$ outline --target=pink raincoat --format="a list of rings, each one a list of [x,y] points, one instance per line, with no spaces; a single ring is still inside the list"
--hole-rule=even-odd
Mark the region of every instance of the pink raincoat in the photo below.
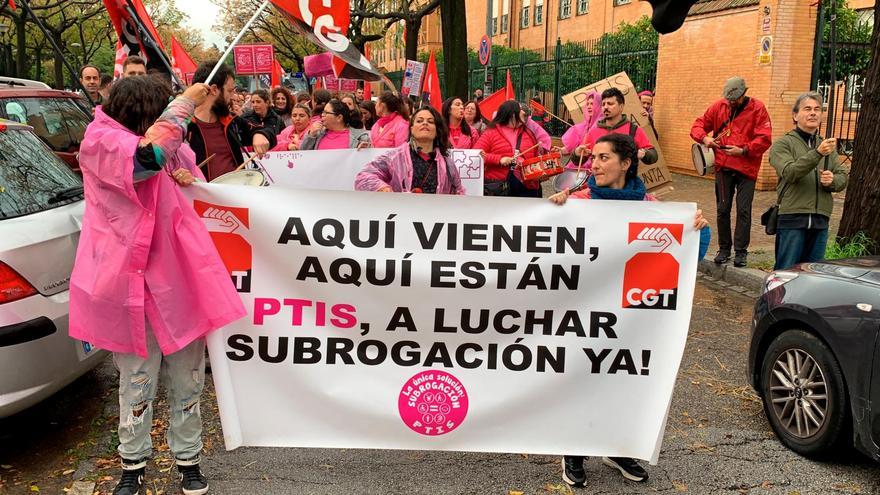
[[[395,148],[409,141],[409,122],[399,114],[395,113],[381,118],[375,123],[370,131],[370,141],[373,148]]]
[[[359,191],[376,191],[384,186],[390,186],[394,192],[408,192],[412,189],[413,169],[412,158],[410,154],[410,146],[408,142],[385,154],[380,156],[368,163],[356,177],[355,184],[355,189]],[[437,194],[453,194],[464,195],[465,191],[461,183],[459,172],[449,159],[440,154],[439,150],[435,150],[435,160],[437,164]]]
[[[70,336],[110,351],[148,356],[144,319],[148,319],[163,354],[172,354],[206,334],[246,315],[243,305],[204,225],[169,174],[162,171],[141,182],[132,182],[136,149],[141,138],[108,116],[98,107],[93,121],[86,130],[79,157],[84,179],[86,206],[82,231],[70,284]],[[159,120],[149,131],[161,134],[157,139],[170,164],[188,169],[197,177],[204,180],[194,161],[194,152],[182,142],[187,115],[177,115],[177,122]],[[186,106],[188,100],[178,98],[166,111]],[[180,112],[192,114],[192,105]]]
[[[601,95],[596,92],[589,92],[583,109],[584,120],[567,130],[561,138],[564,148],[565,153],[573,153],[574,149],[578,146],[586,143],[586,136],[590,129],[602,118],[601,107]],[[591,158],[584,158],[584,168],[591,168]],[[570,165],[577,166],[579,157],[573,155]],[[587,108],[592,100],[592,116],[589,115]]]

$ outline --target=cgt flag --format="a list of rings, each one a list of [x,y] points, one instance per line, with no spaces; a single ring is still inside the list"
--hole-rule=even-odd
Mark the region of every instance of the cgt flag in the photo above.
[[[170,64],[164,52],[165,49],[153,24],[141,0],[102,0],[118,36],[118,40],[122,45],[122,50],[125,56],[140,56],[146,60],[148,69],[154,69],[170,75]],[[139,29],[140,25],[144,30]]]
[[[428,101],[431,106],[440,112],[442,105],[442,98],[438,71],[436,63],[434,51],[432,49],[424,77],[422,91],[422,97],[423,101]]]
[[[271,0],[274,5],[285,15],[295,28],[315,44],[334,54],[333,65],[334,74],[337,78],[376,81],[387,80],[351,42],[346,36],[350,18],[350,5],[348,0]]]
[[[171,38],[172,46],[172,66],[178,77],[182,81],[187,85],[191,84],[193,76],[197,69],[197,65],[173,35]]]

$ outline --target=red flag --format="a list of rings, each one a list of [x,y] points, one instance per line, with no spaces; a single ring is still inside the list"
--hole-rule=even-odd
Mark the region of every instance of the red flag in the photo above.
[[[155,69],[167,73],[169,64],[164,51],[165,49],[151,20],[141,0],[130,0],[133,12],[128,11],[126,0],[103,0],[120,42],[124,45],[123,49],[127,56],[139,55],[147,60],[147,69]],[[137,25],[142,25],[146,32],[142,34]],[[152,43],[144,39],[145,35],[151,39]],[[153,48],[154,43],[158,49]]]
[[[426,98],[430,105],[441,112],[442,102],[442,97],[440,87],[439,76],[435,58],[434,52],[432,49],[423,80],[422,93],[423,102]]]
[[[366,101],[372,101],[372,84],[368,81],[363,81],[364,87],[363,99]],[[365,57],[369,60],[369,44],[365,48]]]
[[[282,85],[282,80],[284,72],[283,68],[276,58],[273,63],[273,68],[271,86],[274,88]]]
[[[117,41],[116,47],[116,51],[114,69],[114,80],[118,79],[122,77],[124,60],[127,58],[127,50],[121,42]]]
[[[172,50],[172,58],[171,63],[180,80],[187,84],[191,84],[192,78],[198,66],[176,39],[173,35],[171,38]]]
[[[479,104],[480,112],[484,118],[491,120],[494,116],[501,104],[509,100],[515,99],[515,92],[511,81],[509,69],[507,72],[507,78],[505,87],[498,90],[482,100]]]
[[[9,0],[9,5],[11,9],[11,10],[15,11],[17,8],[14,0]]]
[[[547,111],[545,107],[541,104],[534,100],[530,100],[529,103],[530,107],[533,111],[534,112],[538,114],[543,114]]]

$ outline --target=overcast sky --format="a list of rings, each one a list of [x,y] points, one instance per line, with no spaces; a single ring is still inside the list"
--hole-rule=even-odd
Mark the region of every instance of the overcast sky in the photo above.
[[[213,32],[213,27],[217,20],[219,13],[219,8],[213,4],[210,0],[174,0],[177,7],[189,16],[188,22],[189,26],[202,32],[204,38],[208,45],[217,44],[223,49],[225,43],[222,36]]]

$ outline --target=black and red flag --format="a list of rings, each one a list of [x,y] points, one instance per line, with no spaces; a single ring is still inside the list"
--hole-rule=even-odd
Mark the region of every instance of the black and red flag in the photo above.
[[[148,69],[154,69],[173,76],[170,63],[165,54],[165,50],[157,31],[150,18],[141,0],[102,0],[116,31],[123,53],[127,56],[139,56],[145,59]]]

